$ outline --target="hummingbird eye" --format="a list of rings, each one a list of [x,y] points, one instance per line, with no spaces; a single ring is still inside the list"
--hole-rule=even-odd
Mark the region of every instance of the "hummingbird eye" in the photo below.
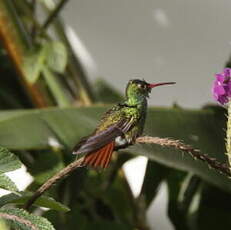
[[[138,84],[138,88],[145,89],[146,87],[146,85],[142,84]]]
[[[141,84],[136,85],[139,87],[137,88],[143,88],[143,85]]]

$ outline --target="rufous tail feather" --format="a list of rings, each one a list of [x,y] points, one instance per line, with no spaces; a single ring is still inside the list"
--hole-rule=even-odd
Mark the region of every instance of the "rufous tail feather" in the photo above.
[[[108,167],[109,163],[110,162],[113,150],[114,150],[115,142],[113,141],[106,145],[101,148],[95,152],[88,153],[85,157],[82,163],[83,166],[100,167],[104,168]]]

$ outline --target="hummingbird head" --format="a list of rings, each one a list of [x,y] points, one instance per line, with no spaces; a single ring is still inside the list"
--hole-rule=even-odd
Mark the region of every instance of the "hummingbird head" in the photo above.
[[[126,90],[126,97],[129,101],[129,99],[135,102],[135,101],[140,102],[144,99],[150,96],[149,95],[149,94],[153,88],[158,86],[171,84],[175,84],[175,82],[167,82],[151,84],[146,82],[145,80],[133,79],[135,80],[130,80],[127,85]]]

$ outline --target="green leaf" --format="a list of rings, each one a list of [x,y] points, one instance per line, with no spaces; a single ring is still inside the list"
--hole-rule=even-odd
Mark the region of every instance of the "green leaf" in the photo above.
[[[1,208],[0,211],[0,217],[5,220],[10,224],[10,226],[16,229],[23,230],[55,230],[51,223],[43,217],[30,214],[24,210],[16,208]]]
[[[47,60],[46,58],[47,65],[50,69],[58,73],[64,73],[67,63],[68,58],[67,49],[63,43],[58,41],[54,41],[47,44],[48,47],[47,52]]]
[[[31,197],[33,193],[29,192],[22,192],[18,193],[11,193],[0,197],[0,207],[10,203],[20,204],[24,205]],[[61,203],[54,200],[53,198],[46,196],[42,195],[44,196],[39,197],[34,204],[36,206],[48,208],[59,211],[66,212],[70,210],[68,207]]]
[[[0,147],[0,173],[4,173],[7,172],[12,171],[21,167],[21,163],[16,155],[15,155],[10,152],[5,148],[4,147]]]
[[[25,75],[28,81],[29,82],[33,84],[34,83],[37,81],[41,73],[42,69],[43,69],[47,54],[47,46],[44,45],[40,47],[35,51],[28,54],[27,55],[24,59],[24,66],[23,66],[25,73]]]
[[[18,191],[18,189],[14,182],[7,176],[4,174],[0,174],[0,188],[11,191],[16,191],[14,192]]]
[[[26,55],[24,59],[23,68],[25,72],[25,75],[28,81],[28,82],[33,83],[32,84],[36,82],[44,69],[44,68],[48,68],[58,73],[63,73],[65,70],[67,63],[67,50],[63,43],[56,41],[51,41],[53,42],[48,42],[44,43],[34,51],[32,51]]]
[[[86,108],[72,108],[60,109],[56,108],[37,110],[21,110],[9,112],[0,112],[0,145],[13,149],[21,150],[36,149],[50,149],[49,138],[54,138],[67,148],[72,149],[75,144],[84,136],[89,135],[94,129],[103,112],[107,110],[108,106],[94,106]],[[223,110],[216,107],[214,108],[199,110],[189,110],[158,108],[149,108],[147,116],[146,127],[144,133],[151,136],[168,137],[182,140],[212,157],[214,157],[223,162],[226,160],[225,152],[224,139],[225,116]],[[213,184],[231,192],[231,183],[229,179],[213,170],[209,169],[205,163],[196,161],[190,156],[181,153],[180,151],[168,148],[164,148],[159,146],[146,144],[137,144],[128,148],[126,151],[140,155],[145,155],[151,159],[168,166],[183,170],[189,171],[197,175]],[[36,129],[36,133],[31,131]]]

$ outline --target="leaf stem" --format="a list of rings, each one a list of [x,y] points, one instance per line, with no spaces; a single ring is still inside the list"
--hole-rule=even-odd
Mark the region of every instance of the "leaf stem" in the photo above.
[[[61,0],[59,3],[51,13],[45,21],[41,28],[41,31],[45,31],[49,26],[52,22],[57,16],[64,6],[69,0]]]
[[[79,96],[81,103],[81,104],[88,105],[93,104],[91,103],[95,101],[94,96],[94,94],[91,88],[85,72],[84,69],[81,64],[79,59],[74,51],[70,42],[66,34],[65,27],[60,18],[56,17],[56,19],[54,22],[54,28],[58,36],[66,46],[68,48],[69,54],[69,62],[67,66],[67,71],[69,72],[68,77],[71,81],[72,86],[74,90],[74,92],[79,94],[76,98],[77,100],[78,96]],[[46,6],[45,7],[48,12],[52,11],[51,10],[50,7]]]
[[[54,73],[50,71],[47,67],[44,67],[42,71],[45,79],[46,79],[46,82],[50,89],[58,105],[61,107],[69,106],[70,104],[70,103],[65,93],[61,87],[61,86],[58,81],[58,80],[54,75]]]
[[[31,39],[34,40],[36,35],[37,30],[36,32],[37,27],[36,22],[37,21],[33,21],[31,28],[31,32],[30,30],[31,35]],[[37,2],[36,0],[31,0],[31,10],[32,14],[36,17]]]

